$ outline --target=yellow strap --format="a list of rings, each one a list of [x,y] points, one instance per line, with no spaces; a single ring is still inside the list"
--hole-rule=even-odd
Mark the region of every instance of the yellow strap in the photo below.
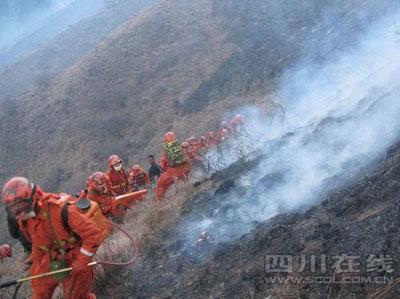
[[[49,249],[48,247],[43,245],[44,246],[39,246],[40,249],[46,252],[50,250]]]
[[[67,268],[50,272],[28,277],[26,278],[18,279],[17,282],[19,283],[27,281],[30,281],[38,278],[50,276],[61,273],[68,272],[72,270],[72,267],[68,267],[70,268]],[[92,262],[87,265],[88,266],[95,266],[99,263],[97,262]]]

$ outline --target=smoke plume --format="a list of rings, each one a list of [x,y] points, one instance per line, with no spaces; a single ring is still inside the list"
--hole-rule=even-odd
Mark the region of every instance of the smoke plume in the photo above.
[[[190,217],[183,227],[183,237],[193,241],[201,230],[206,230],[218,241],[226,242],[238,237],[252,229],[258,223],[263,222],[281,213],[303,209],[320,202],[329,192],[344,185],[362,174],[363,170],[371,166],[384,156],[387,149],[400,139],[400,85],[398,79],[400,74],[400,14],[399,12],[375,22],[354,47],[332,53],[321,63],[306,60],[287,70],[282,77],[280,87],[275,95],[285,107],[284,114],[270,119],[263,118],[256,108],[246,107],[242,110],[249,121],[247,129],[252,145],[262,153],[262,159],[258,166],[236,181],[229,192],[216,194],[212,200],[219,204],[207,213]],[[225,164],[235,162],[235,155],[228,151]]]

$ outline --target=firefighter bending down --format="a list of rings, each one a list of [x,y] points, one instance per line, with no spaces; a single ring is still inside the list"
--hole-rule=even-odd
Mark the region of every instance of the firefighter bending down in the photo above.
[[[87,266],[91,261],[98,248],[108,234],[108,230],[103,223],[97,222],[98,218],[86,216],[88,214],[100,216],[104,218],[96,203],[83,199],[89,204],[90,210],[85,214],[87,207],[82,207],[70,196],[66,194],[55,194],[43,192],[41,188],[24,177],[15,177],[6,183],[2,191],[2,200],[6,207],[7,216],[16,220],[21,231],[32,244],[32,257],[33,263],[30,269],[31,276],[72,266],[73,270],[69,273],[39,278],[32,281],[33,299],[50,299],[59,283],[63,285],[64,298],[97,298],[91,291],[93,279],[93,269]],[[96,213],[92,213],[92,208],[97,208]]]
[[[104,216],[110,216],[112,208],[113,201],[115,196],[109,189],[109,185],[110,185],[108,177],[104,173],[98,172],[94,172],[89,178],[87,183],[88,189],[86,197],[88,199],[96,202],[99,206]]]
[[[148,175],[143,168],[139,165],[135,165],[130,168],[130,169],[128,173],[128,182],[130,183],[131,189],[134,192],[144,189],[148,189],[150,185],[150,179]]]

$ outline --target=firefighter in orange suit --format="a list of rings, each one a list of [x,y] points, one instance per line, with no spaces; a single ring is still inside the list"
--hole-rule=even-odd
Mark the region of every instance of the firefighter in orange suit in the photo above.
[[[160,167],[165,171],[160,177],[157,183],[156,192],[157,201],[161,201],[166,191],[177,179],[184,180],[188,178],[190,170],[190,166],[184,153],[183,152],[182,147],[176,139],[174,132],[168,132],[165,136],[165,142],[163,145],[163,150],[162,155],[160,161]]]
[[[96,297],[91,291],[93,279],[93,269],[87,266],[92,260],[95,253],[103,240],[101,230],[92,218],[88,218],[76,204],[67,204],[75,200],[67,194],[57,194],[47,193],[27,179],[22,177],[15,177],[6,183],[2,191],[2,200],[6,207],[7,216],[17,220],[19,228],[25,236],[32,244],[32,256],[33,263],[30,269],[30,275],[32,276],[48,272],[52,270],[68,267],[73,269],[69,274],[45,277],[32,280],[33,299],[50,299],[59,283],[63,285],[64,298],[74,299],[78,298],[87,299]],[[62,214],[64,210],[69,216],[66,224]]]

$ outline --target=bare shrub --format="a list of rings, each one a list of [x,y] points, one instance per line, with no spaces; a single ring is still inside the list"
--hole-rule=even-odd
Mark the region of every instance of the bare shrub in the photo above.
[[[145,199],[126,213],[122,227],[134,237],[139,246],[139,256],[137,261],[132,267],[140,267],[141,263],[140,252],[146,252],[148,249],[157,244],[162,240],[162,232],[167,228],[174,226],[179,219],[184,203],[192,198],[197,193],[205,190],[210,187],[206,184],[195,187],[190,182],[185,182],[179,181],[169,188],[165,196],[163,201],[159,203],[155,201],[155,196],[152,192]],[[133,251],[131,244],[127,237],[119,232],[114,232],[106,241],[98,251],[97,258],[101,260],[126,261],[132,257]],[[106,284],[108,275],[115,275],[116,271],[121,271],[121,268],[109,267],[102,267],[96,271],[96,288],[107,288],[110,293],[112,293],[112,286]]]
[[[251,158],[253,153],[255,149],[253,145],[254,141],[248,132],[246,128],[239,128],[232,137],[217,145],[210,153],[205,156],[205,160],[208,166],[208,170],[212,173],[220,171],[226,168],[233,163],[240,161],[246,162]]]

